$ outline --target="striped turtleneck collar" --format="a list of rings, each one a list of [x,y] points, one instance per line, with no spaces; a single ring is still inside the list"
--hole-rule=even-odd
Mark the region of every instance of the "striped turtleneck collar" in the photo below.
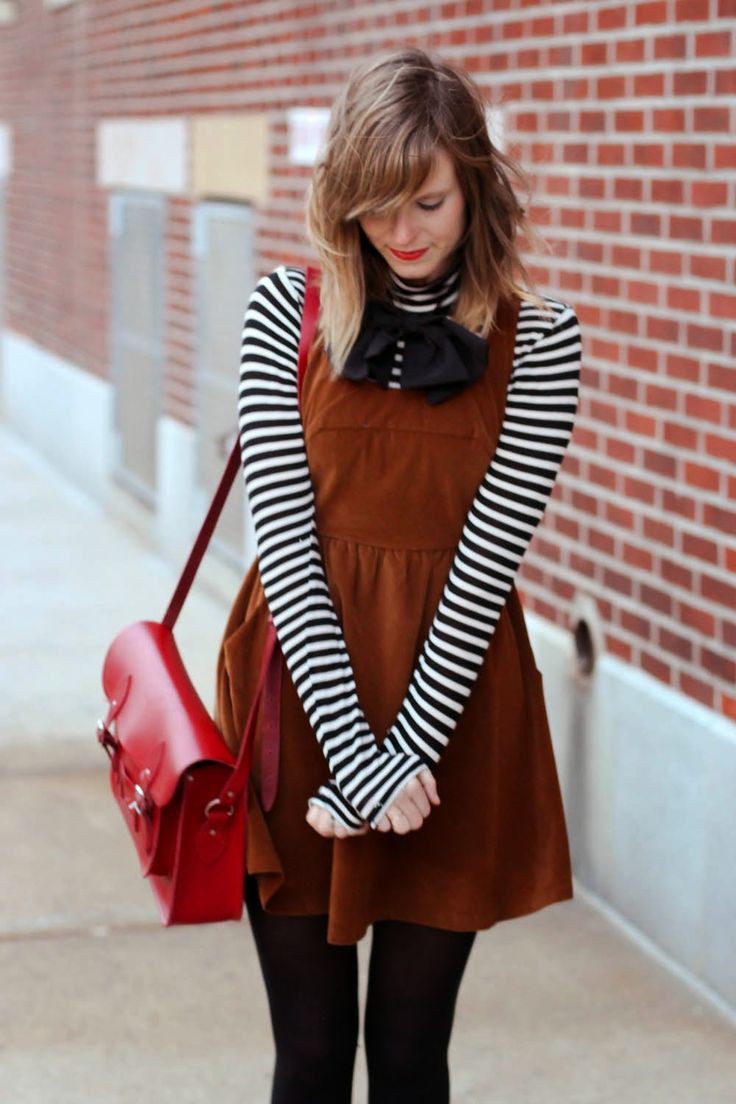
[[[458,294],[461,257],[456,254],[450,265],[440,277],[421,284],[411,283],[390,270],[386,298],[369,298],[366,304],[359,332],[342,368],[341,375],[351,381],[368,380],[386,389],[424,389],[429,404],[444,402],[483,374],[488,360],[488,342],[448,317]]]
[[[410,283],[400,277],[389,267],[390,280],[388,294],[395,306],[408,311],[427,312],[440,311],[449,312],[457,296],[460,272],[460,257],[456,256],[450,269],[436,279],[421,285]]]

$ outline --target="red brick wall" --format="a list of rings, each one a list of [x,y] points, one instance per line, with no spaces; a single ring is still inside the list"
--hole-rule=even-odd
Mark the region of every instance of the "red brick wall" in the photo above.
[[[44,9],[39,0],[20,3],[17,23],[0,27],[0,119],[12,128],[13,171],[7,183],[7,234],[5,324],[96,374],[107,375],[107,316],[108,282],[106,227],[106,196],[94,186],[95,112],[88,93],[89,43],[84,33],[91,4],[81,3],[56,11]]]
[[[92,372],[106,376],[108,299],[106,197],[94,184],[95,122],[109,116],[248,110],[271,112],[271,191],[256,220],[259,271],[303,259],[303,191],[310,169],[287,164],[285,108],[294,104],[328,105],[356,59],[377,47],[407,41],[428,45],[473,72],[492,100],[507,104],[507,136],[537,181],[535,213],[555,252],[533,269],[543,289],[573,304],[582,324],[585,348],[582,400],[574,439],[553,499],[523,567],[521,582],[530,608],[566,625],[570,598],[579,586],[595,594],[603,614],[607,648],[683,693],[736,719],[736,409],[735,92],[736,0],[682,0],[578,5],[530,0],[418,4],[397,0],[389,7],[366,3],[195,3],[188,0],[81,0],[56,12],[28,0],[16,25],[0,28],[0,117],[13,127],[15,167],[8,190],[7,324]],[[177,198],[167,206],[166,412],[191,421],[193,321],[191,314],[190,204]]]

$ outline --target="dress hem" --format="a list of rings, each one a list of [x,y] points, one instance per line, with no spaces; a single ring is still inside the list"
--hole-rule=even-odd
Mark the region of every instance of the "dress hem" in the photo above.
[[[456,921],[451,924],[433,922],[426,918],[420,919],[414,916],[403,914],[380,915],[362,921],[363,931],[341,932],[328,931],[326,943],[334,945],[351,945],[363,940],[373,922],[383,920],[393,920],[425,925],[448,931],[463,932],[488,930],[498,923],[532,914],[551,905],[574,899],[573,883],[568,879],[540,892],[526,904],[501,910],[489,917],[487,912],[473,919],[460,922]],[[277,911],[261,905],[265,912],[271,915],[286,916],[329,916],[324,910],[297,913]],[[258,875],[248,872],[251,877]]]

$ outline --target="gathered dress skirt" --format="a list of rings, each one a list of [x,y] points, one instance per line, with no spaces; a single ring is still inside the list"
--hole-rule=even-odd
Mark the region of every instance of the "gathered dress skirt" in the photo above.
[[[328,915],[328,943],[355,944],[376,919],[397,919],[458,931],[480,930],[574,896],[568,838],[544,695],[543,678],[535,662],[516,586],[512,585],[466,705],[433,772],[441,799],[418,829],[402,834],[374,831],[344,839],[322,837],[306,820],[309,799],[330,776],[327,765],[284,663],[282,679],[279,777],[275,800],[267,812],[260,801],[260,724],[256,729],[248,801],[247,873],[255,875],[264,911],[282,915]],[[469,509],[497,445],[513,358],[519,303],[501,302],[484,375],[450,400],[431,406],[421,390],[385,389],[372,382],[333,378],[321,342],[312,345],[303,385],[301,407],[325,575],[351,661],[361,707],[379,744],[395,719],[438,606]],[[256,557],[245,576],[229,613],[217,661],[215,719],[230,749],[237,752],[256,688],[269,614]]]

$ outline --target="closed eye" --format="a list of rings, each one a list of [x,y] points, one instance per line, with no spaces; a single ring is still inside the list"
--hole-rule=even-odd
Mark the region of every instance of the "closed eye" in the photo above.
[[[424,204],[420,202],[418,204],[421,209],[428,211],[432,211],[437,209],[441,206],[444,201],[442,200],[434,204]]]

